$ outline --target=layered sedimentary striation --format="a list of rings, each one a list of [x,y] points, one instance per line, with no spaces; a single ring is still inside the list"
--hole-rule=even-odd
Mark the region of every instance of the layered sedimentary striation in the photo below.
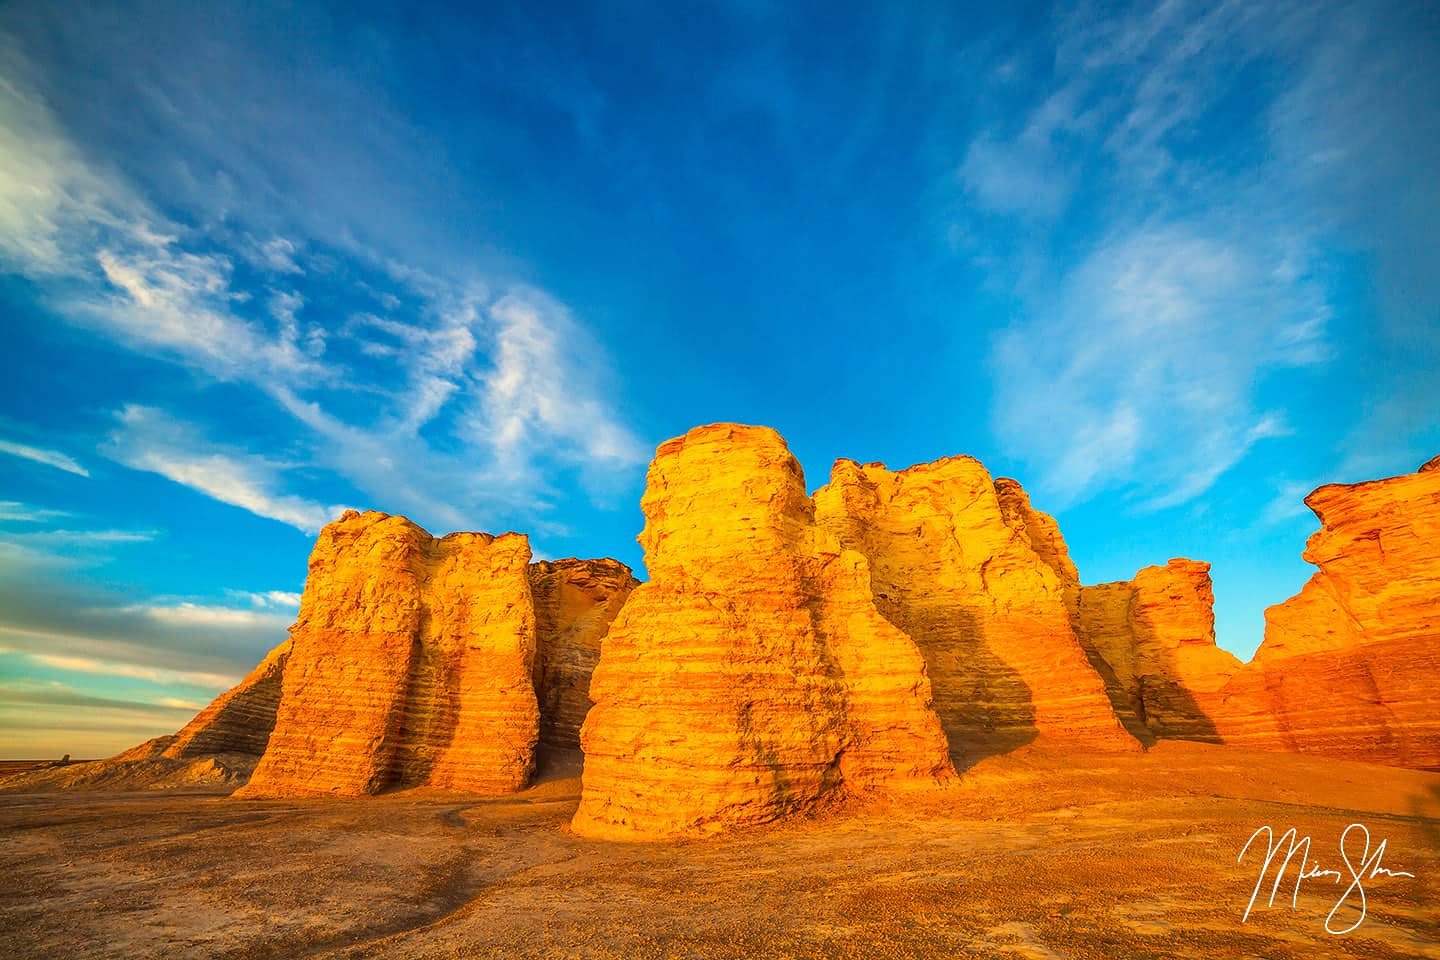
[[[539,698],[541,742],[561,748],[579,748],[579,729],[590,707],[589,690],[591,675],[599,659],[601,643],[630,593],[639,583],[625,564],[609,559],[584,560],[569,559],[531,563],[527,571],[536,618],[537,647],[534,668],[534,685]]]
[[[1208,563],[1176,558],[1164,565],[1142,568],[1132,580],[1080,587],[1080,638],[1093,657],[1103,662],[1102,674],[1118,715],[1143,725],[1156,738],[1218,740],[1214,718],[1218,692],[1240,667],[1240,660],[1215,645],[1213,595]]]
[[[163,752],[166,757],[185,759],[220,754],[237,754],[259,759],[266,749],[274,724],[281,693],[283,673],[290,654],[291,642],[287,639],[270,652],[259,665],[235,687],[219,696],[199,713],[166,744]]]
[[[220,695],[176,734],[157,737],[105,760],[55,764],[5,779],[3,789],[29,789],[58,788],[147,789],[183,786],[240,784],[247,779],[266,748],[275,719],[284,668],[289,656],[290,642],[286,640],[269,653],[260,664],[235,687]]]
[[[403,517],[350,511],[322,531],[314,549],[270,743],[243,793],[253,796],[311,794],[355,795],[373,793],[390,786],[431,786],[487,793],[523,787],[533,769],[539,717],[532,677],[535,647],[535,619],[527,571],[531,551],[524,535],[459,533],[436,539]]]
[[[245,784],[240,796],[363,795],[392,787],[429,786],[480,792],[505,792],[525,785],[534,766],[536,740],[574,749],[588,704],[589,678],[609,624],[637,582],[625,565],[611,559],[530,562],[524,536],[460,533],[437,539],[403,517],[351,511],[323,530],[314,550],[305,594],[294,633],[235,688],[221,695],[176,734],[156,738],[108,760],[57,766],[24,774],[8,785],[132,787]]]
[[[921,655],[910,638],[881,615],[873,602],[867,562],[817,527],[800,466],[777,433],[765,428],[716,423],[662,444],[651,466],[642,505],[647,522],[640,536],[651,580],[635,589],[611,626],[591,682],[592,707],[580,735],[586,757],[582,798],[573,826],[588,835],[646,837],[707,833],[809,810],[847,793],[929,786],[953,776]]]
[[[182,729],[102,762],[56,765],[8,779],[4,787],[132,787],[242,783],[247,796],[364,795],[395,787],[425,786],[490,793],[519,789],[531,778],[538,745],[586,751],[582,798],[573,826],[586,835],[639,838],[705,834],[820,808],[847,796],[935,787],[981,758],[1029,744],[1066,750],[1133,750],[1158,738],[1189,738],[1440,770],[1440,457],[1406,477],[1315,490],[1306,500],[1322,522],[1303,555],[1319,569],[1297,596],[1268,610],[1265,641],[1249,665],[1216,648],[1209,564],[1181,559],[1140,570],[1132,580],[1084,587],[1054,518],[1033,508],[1023,488],[963,456],[895,471],[842,459],[813,499],[785,442],[771,429],[717,423],[662,444],[648,474],[641,541],[652,580],[642,585],[616,560],[531,561],[525,536],[458,533],[437,539],[403,517],[350,511],[320,532],[293,636]]]
[[[1223,688],[1220,725],[1225,742],[1416,767],[1440,768],[1440,710],[1436,710],[1440,676],[1440,472],[1438,457],[1413,474],[1359,484],[1322,486],[1305,499],[1323,526],[1308,541],[1303,558],[1320,568],[1297,596],[1267,610],[1265,639],[1254,658]]]
[[[963,765],[1028,743],[1089,749],[1137,750],[1140,744],[1122,728],[1106,691],[1077,636],[1078,579],[1053,518],[1034,510],[1017,482],[993,479],[977,460],[957,456],[893,472],[880,465],[837,460],[829,484],[815,493],[817,521],[842,544],[866,558],[877,610],[915,640],[927,664],[936,710],[944,725],[953,754]]]

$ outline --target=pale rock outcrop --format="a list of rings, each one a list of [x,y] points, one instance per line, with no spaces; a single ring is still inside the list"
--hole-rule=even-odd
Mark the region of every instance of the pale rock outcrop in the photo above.
[[[532,680],[536,626],[527,573],[530,550],[526,536],[456,533],[437,539],[403,517],[349,511],[322,531],[315,545],[270,743],[249,782],[237,796],[365,795],[393,786],[430,786],[478,792],[504,792],[524,786],[533,770],[539,711]]]
[[[1143,567],[1132,580],[1081,587],[1080,594],[1080,641],[1109,667],[1101,674],[1114,681],[1107,686],[1118,713],[1143,723],[1155,738],[1218,740],[1214,717],[1218,692],[1241,666],[1239,659],[1215,645],[1212,584],[1207,563],[1178,558],[1162,566]]]
[[[220,695],[176,734],[157,737],[105,760],[57,764],[16,774],[0,781],[0,789],[150,789],[197,786],[224,786],[245,783],[266,747],[275,719],[284,668],[291,648],[288,639],[269,653],[260,664],[235,687]]]
[[[642,507],[647,521],[640,537],[651,579],[635,589],[611,626],[591,682],[592,707],[580,735],[586,757],[581,802],[573,828],[586,835],[634,838],[705,834],[815,809],[848,793],[928,787],[953,777],[940,724],[933,713],[923,660],[909,637],[879,615],[871,598],[866,562],[817,528],[800,466],[775,430],[717,423],[661,444],[649,471]]]
[[[258,759],[265,751],[273,728],[281,693],[283,673],[290,654],[291,642],[287,639],[275,648],[235,687],[219,696],[194,717],[164,748],[163,756],[184,759],[220,754],[238,754]]]
[[[1323,526],[1309,539],[1303,557],[1320,568],[1298,595],[1266,611],[1266,637],[1254,657],[1223,689],[1219,728],[1226,743],[1423,768],[1440,768],[1440,717],[1436,691],[1440,689],[1440,471],[1437,457],[1413,474],[1357,484],[1321,486],[1305,499]]]
[[[530,563],[528,573],[536,618],[537,648],[534,666],[534,682],[540,709],[540,740],[547,745],[570,749],[579,748],[579,730],[590,707],[589,690],[591,675],[599,659],[601,643],[632,590],[640,583],[625,564],[609,559],[566,559]]]
[[[952,457],[894,472],[881,465],[837,460],[830,483],[815,493],[816,520],[844,546],[867,558],[876,608],[915,641],[926,660],[936,709],[945,728],[953,756],[963,765],[1034,742],[1037,747],[1129,751],[1141,749],[1137,740],[1123,729],[1102,682],[1077,637],[1078,579],[1053,519],[1032,509],[1017,482],[995,479],[972,457]]]

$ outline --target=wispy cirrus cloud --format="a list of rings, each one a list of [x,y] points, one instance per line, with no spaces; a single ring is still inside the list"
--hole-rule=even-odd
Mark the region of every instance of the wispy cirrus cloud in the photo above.
[[[62,471],[88,478],[90,472],[68,455],[57,451],[0,439],[0,454],[5,454],[49,466]]]
[[[97,696],[82,691],[58,681],[39,682],[31,680],[0,681],[0,701],[10,704],[115,709],[153,713],[157,707],[181,711],[201,710],[202,705],[181,698],[161,697],[154,701]]]
[[[192,426],[173,419],[165,411],[131,404],[118,413],[118,426],[102,449],[113,460],[133,469],[155,473],[223,502],[313,534],[347,508],[340,506],[329,506],[281,491],[286,466],[266,458],[210,443]]]
[[[13,530],[0,531],[0,578],[28,569],[57,571],[102,565],[110,561],[118,548],[146,544],[157,539],[162,533],[157,530],[93,529],[69,529],[59,528],[39,530],[28,528],[17,531]],[[43,515],[22,515],[0,518],[23,523],[49,522]]]
[[[135,612],[160,622],[177,626],[202,626],[213,627],[260,626],[282,631],[294,620],[293,614],[278,613],[272,610],[260,610],[190,602],[179,602],[171,604],[147,604],[121,608],[126,612]]]
[[[1258,442],[1288,433],[1284,411],[1256,406],[1255,383],[1269,370],[1315,364],[1326,358],[1325,323],[1328,313],[1323,289],[1313,279],[1290,276],[1284,249],[1267,251],[1253,242],[1196,233],[1184,225],[1137,226],[1100,247],[1069,273],[1053,302],[1036,319],[1016,325],[996,339],[994,350],[998,430],[1041,464],[1041,485],[1062,507],[1108,486],[1130,486],[1141,504],[1153,510],[1178,505],[1204,493]]]
[[[485,283],[466,271],[440,276],[363,247],[350,236],[269,236],[230,218],[211,221],[164,215],[128,180],[88,157],[37,91],[33,72],[14,43],[0,45],[0,63],[10,80],[0,94],[0,115],[17,135],[0,141],[0,222],[14,229],[0,249],[7,267],[42,284],[58,314],[146,355],[172,361],[210,380],[247,386],[293,418],[299,430],[291,446],[312,471],[332,472],[385,507],[417,514],[424,523],[449,526],[489,524],[497,513],[534,515],[538,525],[554,494],[546,478],[550,468],[578,470],[587,478],[634,473],[646,451],[607,401],[601,350],[585,348],[585,332],[564,306],[539,291],[511,282]],[[162,432],[160,410],[126,407],[105,452],[120,463],[168,477],[222,501],[311,532],[327,518],[329,509],[290,490],[283,467],[239,444],[214,448]],[[378,309],[341,324],[314,310],[303,284],[318,285],[330,299],[358,288],[373,291]]]
[[[1011,261],[1022,314],[994,339],[990,360],[995,432],[1040,474],[1042,489],[1061,507],[1110,489],[1125,489],[1142,510],[1178,506],[1200,497],[1259,444],[1293,430],[1287,410],[1261,398],[1266,380],[1285,371],[1317,367],[1332,360],[1333,307],[1321,230],[1286,168],[1234,158],[1273,153],[1274,124],[1266,121],[1281,99],[1238,105],[1230,98],[1239,72],[1296,53],[1283,37],[1285,27],[1312,29],[1325,15],[1297,7],[1179,2],[1105,17],[1090,8],[1056,16],[1054,33],[1028,55],[1053,67],[1052,82],[1026,104],[1006,100],[1006,116],[970,142],[956,176],[975,213],[997,229],[990,254]],[[1083,210],[1071,209],[1083,189]]]
[[[598,346],[589,342],[566,308],[538,290],[522,289],[507,294],[489,308],[496,328],[493,366],[479,376],[480,392],[468,420],[471,433],[485,443],[492,452],[501,477],[524,477],[531,467],[535,451],[543,446],[558,459],[587,464],[598,470],[633,468],[648,459],[648,453],[630,432],[615,422],[598,398],[599,391],[589,366],[600,352]]]
[[[58,510],[39,507],[17,501],[0,501],[0,522],[43,523],[72,516],[70,511]]]
[[[23,656],[27,661],[50,669],[96,677],[128,678],[157,684],[214,690],[230,687],[271,649],[283,641],[294,618],[293,611],[157,598],[142,603],[79,586],[44,581],[33,568],[17,579],[0,581],[0,653]]]
[[[24,641],[37,638],[66,639],[62,636],[31,633],[10,630],[0,627],[0,652],[22,653],[34,663],[57,670],[73,673],[140,680],[157,684],[183,684],[218,690],[226,689],[237,683],[241,675],[174,669],[122,660],[112,660],[95,657],[39,653],[24,649]]]

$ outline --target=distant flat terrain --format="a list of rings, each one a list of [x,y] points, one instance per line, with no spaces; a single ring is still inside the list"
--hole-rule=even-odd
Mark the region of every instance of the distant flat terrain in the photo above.
[[[0,778],[55,762],[54,758],[47,760],[0,760]],[[72,763],[83,763],[91,761],[72,761]]]
[[[1142,757],[1044,757],[1020,752],[980,763],[953,791],[921,799],[879,804],[710,841],[622,844],[581,839],[567,830],[581,785],[571,766],[522,794],[499,799],[409,792],[347,801],[233,801],[213,792],[0,794],[0,953],[9,958],[719,957],[1063,957],[1440,957],[1440,774],[1168,742]],[[1237,865],[1239,850],[1261,824],[1312,836],[1311,863],[1345,872],[1338,839],[1350,823],[1364,823],[1387,868],[1416,874],[1365,881],[1367,919],[1343,938],[1325,933],[1324,920],[1345,887],[1328,876],[1307,880],[1292,911],[1293,870],[1268,908],[1268,882],[1248,923],[1240,920],[1259,873],[1262,850]],[[1358,913],[1336,914],[1344,927]]]

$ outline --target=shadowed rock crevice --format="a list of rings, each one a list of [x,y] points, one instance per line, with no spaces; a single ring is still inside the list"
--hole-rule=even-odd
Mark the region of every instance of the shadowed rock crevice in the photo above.
[[[1212,587],[1207,563],[1172,558],[1165,566],[1144,567],[1133,580],[1079,587],[1080,638],[1095,661],[1104,662],[1107,688],[1119,714],[1133,724],[1144,726],[1152,738],[1219,742],[1220,738],[1213,715],[1218,708],[1219,691],[1241,666],[1238,659],[1215,645]]]
[[[580,726],[590,708],[589,688],[591,674],[599,660],[601,643],[630,593],[639,583],[625,564],[610,559],[588,560],[569,559],[531,563],[528,572],[537,625],[537,645],[533,676],[540,707],[540,741],[558,749],[578,749]]]

